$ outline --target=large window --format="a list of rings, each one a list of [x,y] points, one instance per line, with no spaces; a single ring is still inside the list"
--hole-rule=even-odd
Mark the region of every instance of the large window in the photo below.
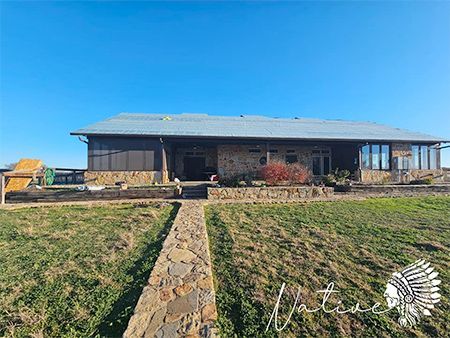
[[[421,169],[428,169],[428,147],[426,146],[421,146],[420,149],[421,167]]]
[[[438,152],[435,146],[419,145],[412,145],[412,156],[411,161],[412,169],[431,170],[439,168],[438,161]]]
[[[412,148],[412,155],[411,168],[414,169],[420,169],[420,154],[419,156],[420,147],[416,145],[413,145]]]
[[[361,165],[362,169],[383,170],[390,170],[390,146],[385,144],[366,144],[361,149]]]

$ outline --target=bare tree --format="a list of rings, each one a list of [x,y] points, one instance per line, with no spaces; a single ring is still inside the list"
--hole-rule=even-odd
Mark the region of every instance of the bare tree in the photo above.
[[[17,162],[12,162],[14,163],[5,164],[4,167],[5,168],[10,170],[14,170],[15,166],[16,166]]]

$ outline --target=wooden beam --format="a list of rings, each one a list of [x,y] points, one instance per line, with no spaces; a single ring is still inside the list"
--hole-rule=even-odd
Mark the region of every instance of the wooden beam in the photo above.
[[[7,177],[11,177],[28,178],[42,177],[45,175],[42,173],[24,172],[5,172],[4,171],[3,176]]]
[[[4,175],[0,173],[0,196],[1,194],[0,200],[0,204],[5,204],[5,177]]]

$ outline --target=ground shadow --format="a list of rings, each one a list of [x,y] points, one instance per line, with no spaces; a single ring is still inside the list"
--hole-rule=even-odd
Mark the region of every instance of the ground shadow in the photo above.
[[[176,203],[162,229],[159,233],[156,240],[148,244],[141,256],[134,264],[127,274],[133,276],[133,282],[119,299],[115,303],[111,311],[104,319],[102,323],[99,327],[97,336],[104,337],[121,337],[125,330],[144,287],[147,283],[150,274],[162,248],[163,243],[166,237],[169,232],[180,207],[179,203]]]

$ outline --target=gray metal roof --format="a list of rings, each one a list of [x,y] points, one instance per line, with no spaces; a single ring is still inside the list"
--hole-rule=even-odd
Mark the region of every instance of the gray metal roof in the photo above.
[[[280,139],[318,140],[343,140],[374,141],[378,140],[393,141],[428,142],[444,142],[441,138],[425,134],[392,127],[370,122],[361,122],[337,120],[326,120],[306,118],[274,118],[252,115],[236,117],[207,115],[203,114],[158,114],[123,113],[74,131],[70,134],[77,135],[156,136],[161,137],[198,137],[229,138]]]

